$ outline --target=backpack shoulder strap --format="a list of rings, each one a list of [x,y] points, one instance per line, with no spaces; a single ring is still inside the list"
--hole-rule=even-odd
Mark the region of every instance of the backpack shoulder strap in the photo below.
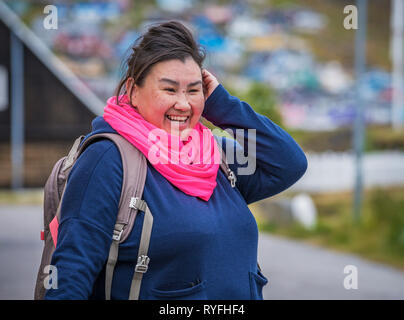
[[[139,299],[140,287],[143,275],[147,270],[150,258],[147,256],[153,222],[153,217],[147,204],[142,198],[147,172],[147,163],[146,159],[142,153],[124,138],[118,134],[111,133],[95,134],[88,138],[82,146],[83,149],[90,143],[97,139],[108,139],[113,141],[117,147],[121,156],[123,172],[123,177],[121,195],[118,213],[112,237],[112,241],[106,266],[105,291],[105,298],[110,301],[111,295],[113,275],[119,252],[119,244],[126,240],[132,229],[135,221],[136,216],[139,210],[145,212],[142,231],[138,253],[138,260],[132,282],[130,292],[129,299],[134,300]]]
[[[119,203],[119,209],[116,222],[125,225],[125,226],[133,222],[131,218],[131,209],[129,206],[131,197],[142,197],[147,170],[147,166],[146,159],[142,153],[123,137],[115,133],[101,133],[99,134],[94,134],[83,141],[75,155],[73,156],[71,161],[66,161],[65,167],[75,162],[75,161],[86,148],[97,140],[108,139],[114,142],[121,156],[123,175],[121,195]],[[125,241],[128,234],[124,232],[126,234],[121,234],[120,241],[121,242]]]
[[[108,139],[114,142],[120,153],[121,157],[123,173],[122,187],[118,213],[116,223],[124,226],[120,235],[119,240],[120,243],[124,242],[127,238],[132,228],[135,218],[134,210],[130,207],[131,199],[135,197],[140,199],[142,197],[147,171],[147,162],[145,157],[142,153],[123,137],[118,134],[112,133],[102,133],[100,134],[96,134],[88,138],[84,143],[88,144],[97,139]],[[80,147],[86,147],[84,145]]]
[[[220,167],[223,172],[224,172],[231,184],[231,188],[235,188],[237,179],[235,174],[234,173],[230,168],[226,158],[226,155],[222,147],[221,146],[221,142],[219,141],[220,137],[214,135],[214,137],[217,143],[221,156],[221,162]]]

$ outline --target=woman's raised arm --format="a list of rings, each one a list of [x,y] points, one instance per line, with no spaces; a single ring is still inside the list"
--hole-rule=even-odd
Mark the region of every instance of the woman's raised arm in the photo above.
[[[307,159],[301,148],[288,133],[268,118],[255,112],[250,105],[236,97],[229,94],[220,83],[209,96],[206,101],[203,116],[221,129],[231,130],[237,142],[227,138],[222,138],[222,145],[231,168],[237,176],[237,181],[236,185],[248,204],[280,193],[295,183],[305,172],[307,168]]]

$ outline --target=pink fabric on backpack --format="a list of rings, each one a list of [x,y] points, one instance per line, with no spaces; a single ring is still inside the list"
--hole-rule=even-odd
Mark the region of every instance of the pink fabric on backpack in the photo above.
[[[216,180],[217,174],[220,164],[220,153],[214,137],[210,130],[198,122],[196,126],[190,130],[185,142],[177,136],[158,128],[144,119],[130,103],[126,95],[121,95],[119,98],[119,106],[116,102],[116,97],[114,96],[108,99],[104,112],[103,117],[119,134],[125,138],[143,153],[156,170],[160,173],[175,186],[185,193],[189,195],[198,197],[203,200],[208,201],[212,194],[216,185]]]
[[[57,216],[55,216],[52,221],[51,221],[49,225],[50,231],[55,247],[56,247],[57,243],[58,228],[59,224],[57,218]]]

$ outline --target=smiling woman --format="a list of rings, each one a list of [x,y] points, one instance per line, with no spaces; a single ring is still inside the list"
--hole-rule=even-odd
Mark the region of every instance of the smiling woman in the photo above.
[[[307,166],[305,155],[288,133],[267,118],[255,112],[248,104],[229,94],[213,75],[202,66],[205,56],[188,29],[176,20],[151,26],[135,43],[127,63],[127,71],[117,87],[116,95],[108,99],[103,115],[93,121],[93,130],[85,137],[85,141],[99,133],[119,134],[144,155],[147,161],[147,170],[142,199],[148,207],[133,218],[133,229],[121,227],[117,241],[116,219],[121,207],[121,194],[128,183],[137,184],[136,179],[124,180],[122,158],[117,146],[108,139],[97,140],[87,147],[75,163],[68,178],[61,206],[56,246],[51,263],[58,269],[58,289],[47,289],[46,299],[158,299],[262,299],[262,288],[268,282],[257,264],[258,228],[248,204],[274,195],[288,188],[302,176]],[[149,223],[150,211],[154,214],[147,256],[141,256],[140,271],[137,257],[143,238],[142,228]],[[216,136],[200,122],[202,116],[222,129],[236,133],[236,140]],[[119,242],[121,233],[129,229],[115,256],[113,274],[109,273],[113,240]],[[132,286],[139,272],[144,272],[136,295],[132,295]],[[240,153],[256,164],[253,171],[246,171],[246,161],[240,161]],[[165,162],[153,161],[151,154],[165,156]],[[219,170],[223,159],[227,159],[228,167],[223,171]],[[191,161],[172,161],[188,155]],[[208,161],[197,161],[199,156]],[[221,146],[226,154],[220,152]]]

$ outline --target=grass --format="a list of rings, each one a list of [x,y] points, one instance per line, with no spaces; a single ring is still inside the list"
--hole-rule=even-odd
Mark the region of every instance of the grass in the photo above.
[[[5,190],[0,190],[0,205],[43,205],[43,189],[28,189],[26,190],[19,191]]]
[[[365,147],[367,151],[380,150],[399,150],[404,151],[404,129],[400,129],[394,130],[390,127],[384,126],[375,126],[367,130],[366,142]]]
[[[353,129],[348,127],[330,131],[312,131],[294,130],[286,129],[302,148],[305,151],[315,152],[334,151],[347,151],[353,149]],[[365,152],[392,150],[404,151],[404,129],[395,130],[388,126],[368,126],[365,133],[364,148]]]
[[[391,265],[404,271],[404,187],[365,190],[362,215],[359,223],[354,221],[352,211],[352,205],[353,197],[351,193],[339,193],[313,194],[312,198],[317,208],[317,225],[312,229],[307,229],[295,222],[288,225],[278,225],[273,222],[262,219],[263,215],[259,203],[251,208],[257,218],[260,231],[267,232],[277,235],[301,240],[308,243],[348,253],[356,254],[367,259]]]
[[[286,129],[288,133],[292,136],[305,152],[319,152],[332,151],[339,152],[346,151],[352,149],[352,141],[353,133],[351,128],[342,128],[334,131],[309,131],[294,129]]]

